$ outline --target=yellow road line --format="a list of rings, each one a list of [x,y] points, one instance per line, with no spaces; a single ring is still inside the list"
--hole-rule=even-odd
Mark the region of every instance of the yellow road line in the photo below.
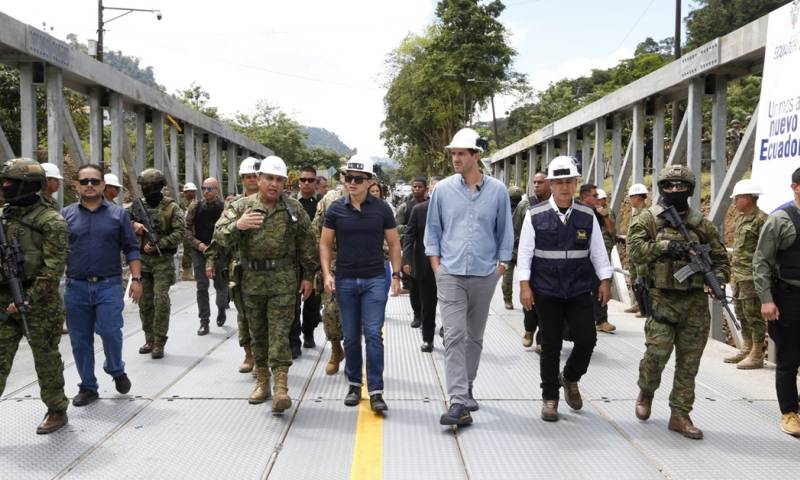
[[[383,478],[383,415],[371,411],[366,385],[362,389],[362,397],[359,407],[355,439],[355,443],[350,476],[350,480],[378,480]],[[367,378],[365,373],[363,378]]]

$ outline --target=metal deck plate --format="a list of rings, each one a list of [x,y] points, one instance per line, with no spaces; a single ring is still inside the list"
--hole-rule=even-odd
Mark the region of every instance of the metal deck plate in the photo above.
[[[775,478],[791,478],[797,475],[800,464],[797,440],[781,432],[777,413],[769,423],[758,413],[748,406],[739,402],[719,401],[713,402],[698,400],[691,415],[693,422],[704,431],[705,438],[700,441],[686,439],[679,434],[667,430],[669,411],[666,398],[657,396],[653,406],[653,415],[649,421],[643,423],[634,417],[634,401],[616,401],[594,405],[614,419],[614,423],[654,462],[663,468],[664,475],[673,479],[686,479]]]
[[[419,348],[422,341],[420,329],[410,328],[410,321],[389,318],[385,323],[384,330],[384,363],[385,367],[384,374],[385,391],[384,395],[386,399],[441,399],[442,394],[436,378],[436,373],[433,368],[429,354],[421,352]]]
[[[64,477],[68,479],[102,478],[131,479],[155,478],[174,479],[222,478],[251,479],[259,478],[265,470],[282,433],[291,419],[292,410],[281,416],[270,415],[269,404],[251,405],[242,400],[155,400],[122,429],[89,455]]]
[[[355,433],[358,411],[358,407],[346,407],[340,400],[305,400],[300,405],[297,413],[269,474],[270,479],[345,480],[350,478],[354,444],[353,440]]]
[[[572,413],[566,405],[560,405],[561,420],[553,424],[540,420],[541,401],[482,401],[480,410],[474,413],[474,426],[458,429],[458,435],[471,479],[528,479],[532,478],[553,479],[566,479],[607,478],[640,480],[645,479],[663,479],[657,469],[635,448],[616,432],[608,422],[590,410]]]
[[[86,408],[72,408],[68,409],[69,423],[59,431],[49,435],[39,435],[35,433],[36,425],[42,420],[47,408],[38,400],[5,400],[0,403],[0,413],[2,434],[0,438],[0,477],[8,480],[39,479],[51,479],[100,442],[113,430],[132,416],[145,405],[146,401],[116,400],[102,400]]]

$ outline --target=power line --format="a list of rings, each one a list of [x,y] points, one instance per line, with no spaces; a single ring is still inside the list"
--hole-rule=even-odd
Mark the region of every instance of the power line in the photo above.
[[[647,13],[655,1],[656,0],[651,0],[650,2],[642,13],[638,18],[633,25],[626,34],[618,46],[614,51],[618,51],[623,45],[629,36],[634,30],[638,25]]]

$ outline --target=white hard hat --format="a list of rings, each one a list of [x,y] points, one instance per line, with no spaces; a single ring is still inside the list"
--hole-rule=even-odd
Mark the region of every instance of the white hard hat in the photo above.
[[[605,199],[607,198],[607,194],[604,189],[598,188],[596,189],[597,195],[597,199]]]
[[[348,160],[345,167],[345,171],[353,171],[367,173],[371,175],[375,174],[374,173],[373,168],[373,159],[365,155],[359,154],[355,154]]]
[[[484,151],[482,147],[478,146],[477,142],[480,136],[476,131],[470,128],[463,128],[456,133],[452,139],[449,145],[446,146],[447,149],[458,148],[478,150],[480,152]]]
[[[256,166],[261,162],[254,157],[246,157],[240,164],[238,173],[241,177],[241,175],[258,173],[258,170]]]
[[[118,178],[115,174],[105,174],[104,177],[104,181],[106,185],[115,187],[120,188],[122,188],[122,184],[120,182]]]
[[[258,172],[264,174],[269,174],[288,178],[287,167],[284,161],[279,157],[272,155],[261,161]]]
[[[559,156],[550,161],[548,168],[547,180],[562,179],[580,177],[575,160],[571,157],[565,156]]]
[[[51,163],[43,163],[40,165],[44,168],[46,178],[54,178],[60,180],[64,180],[57,166]]]
[[[750,194],[748,195],[758,196],[763,194],[763,190],[758,183],[751,179],[745,179],[737,182],[734,187],[732,193],[730,197],[732,200],[735,196],[739,195]]]
[[[184,186],[183,188],[183,192],[193,191],[197,191],[197,188],[195,184],[191,182],[187,182]]]
[[[641,195],[648,195],[648,191],[647,187],[643,184],[639,183],[636,183],[631,186],[628,192],[628,196]]]

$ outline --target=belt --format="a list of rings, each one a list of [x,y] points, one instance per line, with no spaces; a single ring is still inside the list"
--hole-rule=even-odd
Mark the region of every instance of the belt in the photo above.
[[[241,258],[241,264],[244,268],[255,271],[268,271],[296,264],[295,263],[295,259],[290,257],[289,258],[271,259],[255,259]]]
[[[561,250],[555,251],[535,249],[534,252],[534,257],[549,259],[570,259],[589,258],[589,250]]]
[[[70,277],[70,280],[81,281],[93,283],[100,282],[111,279],[118,278],[122,275],[115,275],[111,276],[89,276],[81,278],[74,277]]]

